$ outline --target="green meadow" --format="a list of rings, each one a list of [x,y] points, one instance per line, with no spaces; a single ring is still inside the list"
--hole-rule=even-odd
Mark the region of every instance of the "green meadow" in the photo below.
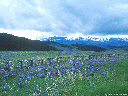
[[[41,51],[1,51],[0,54],[1,54],[0,61],[0,96],[127,96],[128,94],[128,59],[123,52],[120,57],[102,58],[93,59],[89,60],[88,57],[89,54],[100,54],[100,51],[99,53],[84,51],[79,51],[75,52],[71,51],[58,51],[54,52],[54,51],[45,52]],[[80,57],[74,59],[74,56],[85,56],[84,60]],[[7,65],[5,61],[9,61],[9,69],[7,69]],[[57,64],[57,56],[66,57],[64,58],[59,58]],[[33,66],[30,66],[31,63],[30,60],[33,60]],[[22,61],[23,66],[21,69],[21,62],[18,61]],[[53,58],[50,62],[48,58]],[[104,51],[104,54],[108,54],[107,52],[105,53]],[[114,54],[114,51],[110,53]],[[65,58],[69,56],[71,58]]]

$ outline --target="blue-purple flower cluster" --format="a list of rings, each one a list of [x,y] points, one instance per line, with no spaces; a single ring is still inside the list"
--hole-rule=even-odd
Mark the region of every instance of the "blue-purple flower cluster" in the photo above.
[[[10,77],[15,78],[15,80],[13,80],[13,86],[17,85],[15,86],[23,87],[28,84],[28,81],[35,77],[42,78],[46,78],[46,76],[59,76],[63,75],[68,76],[68,74],[72,73],[75,74],[80,77],[81,76],[91,78],[96,74],[107,75],[107,71],[112,69],[112,66],[110,66],[106,64],[106,67],[104,67],[101,65],[107,61],[115,61],[116,58],[104,59],[93,60],[83,61],[81,63],[81,59],[77,58],[74,63],[73,58],[70,59],[72,60],[68,60],[65,62],[58,63],[56,62],[52,62],[51,60],[51,64],[46,62],[43,65],[37,66],[38,65],[36,61],[32,62],[34,63],[33,66],[29,67],[31,66],[27,67],[19,68],[19,66],[12,63],[13,64],[8,66],[12,69],[10,70],[0,70],[0,80]],[[11,86],[6,85],[2,85],[1,88],[1,90],[7,90],[11,88]],[[32,84],[31,89],[35,87],[36,88],[38,89],[40,87],[37,85],[33,85]],[[35,92],[34,91],[35,96],[39,96],[42,94]],[[58,82],[62,82],[65,80],[61,80]],[[47,90],[48,93],[51,90]],[[6,67],[4,64],[3,67]],[[69,86],[72,86],[70,83]],[[95,87],[95,84],[94,85]]]

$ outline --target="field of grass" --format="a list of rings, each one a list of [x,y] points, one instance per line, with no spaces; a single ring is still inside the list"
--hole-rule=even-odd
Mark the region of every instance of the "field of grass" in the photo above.
[[[118,93],[118,96],[124,96],[128,95],[128,59],[122,56],[119,58],[109,58],[105,59],[89,60],[85,60],[81,61],[81,58],[77,58],[74,63],[73,60],[73,56],[78,55],[84,55],[93,54],[90,52],[65,52],[53,52],[55,51],[47,52],[21,52],[1,51],[0,53],[1,55],[0,60],[1,58],[0,65],[1,69],[0,70],[0,96],[116,96]],[[30,59],[37,60],[41,59],[43,58],[45,63],[41,66],[40,61],[34,61],[35,66],[29,67],[25,67],[21,68],[15,67],[19,64],[16,60],[26,60],[26,61]],[[47,63],[46,61],[48,57],[56,57],[57,55],[60,56],[71,56],[70,60],[66,60],[66,62],[62,62],[56,63],[54,59],[50,65],[48,61]],[[9,71],[3,69],[5,66],[3,62],[5,60],[11,60],[16,62],[10,62],[10,66],[11,70]],[[24,65],[27,65],[31,62],[23,62]],[[36,64],[37,64],[39,65],[37,67]]]

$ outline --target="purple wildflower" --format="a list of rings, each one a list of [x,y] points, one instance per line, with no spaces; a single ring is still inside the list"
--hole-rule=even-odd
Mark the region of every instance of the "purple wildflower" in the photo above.
[[[107,73],[106,72],[102,72],[103,75],[107,75]]]
[[[52,72],[48,72],[48,75],[52,74],[50,73]]]
[[[33,84],[31,87],[32,90],[33,86]]]
[[[38,85],[36,85],[34,86],[38,88]]]

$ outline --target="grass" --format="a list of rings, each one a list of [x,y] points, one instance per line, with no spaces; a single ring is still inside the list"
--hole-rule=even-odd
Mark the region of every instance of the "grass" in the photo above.
[[[114,94],[128,94],[128,59],[122,59],[122,61],[117,60],[115,61],[105,61],[101,60],[90,62],[83,61],[83,64],[79,63],[73,68],[79,69],[77,70],[79,71],[75,70],[74,72],[71,72],[71,68],[70,66],[66,66],[65,65],[64,70],[68,70],[70,71],[65,73],[67,74],[61,74],[60,70],[58,73],[58,75],[47,75],[40,77],[41,76],[36,76],[40,73],[41,73],[46,70],[46,68],[40,71],[39,72],[39,68],[33,68],[22,70],[18,69],[14,70],[11,74],[15,72],[16,74],[13,76],[5,76],[5,78],[0,80],[1,81],[0,84],[1,87],[0,92],[0,96],[47,96],[94,96],[109,96],[109,94],[113,94],[111,95],[114,96]],[[48,73],[49,72],[54,70],[58,70],[56,69],[60,68],[62,72],[62,70],[64,68],[57,67],[55,64],[55,68],[47,68]],[[90,75],[84,74],[83,68],[86,68],[88,74],[94,74],[94,76],[92,78]],[[98,70],[105,70],[103,71],[96,71],[98,72],[88,71],[90,70],[89,68],[93,69],[97,68],[101,68]],[[68,63],[68,65],[72,65],[72,63]],[[102,74],[102,72],[106,73],[108,74]]]

